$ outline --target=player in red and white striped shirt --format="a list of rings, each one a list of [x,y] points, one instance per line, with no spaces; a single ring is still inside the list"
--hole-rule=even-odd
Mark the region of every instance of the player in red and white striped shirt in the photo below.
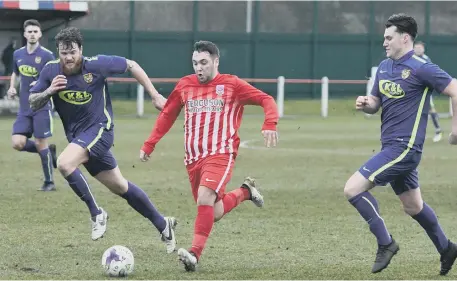
[[[278,120],[278,114],[275,101],[271,96],[259,90],[236,76],[218,73],[219,59],[219,50],[214,43],[207,41],[200,41],[195,43],[192,60],[194,69],[196,74],[186,76],[180,79],[159,116],[149,137],[145,142],[140,152],[141,161],[147,161],[158,142],[170,129],[184,107],[185,114],[185,157],[184,162],[187,169],[194,199],[198,207],[197,217],[195,223],[193,243],[190,251],[180,248],[177,252],[187,271],[194,271],[212,228],[214,222],[220,219],[244,200],[252,200],[256,206],[261,207],[264,202],[262,196],[255,187],[255,181],[250,178],[246,178],[242,186],[226,194],[225,189],[231,177],[240,142],[238,132],[241,122],[244,105],[258,105],[264,108],[265,118],[262,130],[266,147],[276,146],[278,139],[276,127]]]

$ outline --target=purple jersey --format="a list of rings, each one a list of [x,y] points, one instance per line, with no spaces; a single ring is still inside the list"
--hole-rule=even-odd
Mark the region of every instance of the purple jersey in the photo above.
[[[38,46],[33,53],[29,54],[26,47],[23,47],[15,51],[13,57],[13,70],[16,75],[20,76],[20,89],[19,93],[20,105],[20,113],[26,115],[31,115],[32,113],[28,100],[31,87],[30,84],[38,79],[40,73],[46,64],[46,63],[55,59],[55,58],[52,52],[41,46]],[[49,103],[41,110],[48,110],[51,108]]]
[[[412,50],[398,60],[386,59],[379,65],[371,94],[381,99],[382,112],[381,117],[381,140],[383,145],[398,142],[406,144],[409,148],[422,151],[423,144],[425,139],[429,108],[429,97],[433,90],[441,92],[448,86],[452,79],[448,74],[436,65],[416,56]]]
[[[67,81],[67,85],[65,89],[52,96],[55,107],[61,118],[67,137],[71,138],[95,125],[100,125],[108,130],[112,129],[113,123],[113,113],[106,78],[113,75],[124,73],[127,69],[127,61],[124,57],[100,55],[93,57],[83,57],[82,66],[82,72],[76,75],[66,76]],[[48,63],[40,74],[37,84],[31,90],[32,94],[42,92],[48,88],[54,78],[58,75],[64,75],[59,60]]]

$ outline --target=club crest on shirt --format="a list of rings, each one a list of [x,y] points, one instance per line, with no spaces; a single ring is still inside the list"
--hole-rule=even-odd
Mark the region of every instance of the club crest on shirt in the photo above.
[[[36,57],[35,58],[35,63],[39,64],[40,62],[41,64],[42,58],[38,56]]]
[[[402,72],[401,77],[402,75],[402,79],[407,79],[409,76],[411,71],[409,70],[411,69],[404,69]]]
[[[220,96],[224,94],[224,85],[216,85],[216,94]]]
[[[83,75],[83,77],[86,83],[90,84],[93,80],[93,76],[92,73],[87,73]]]

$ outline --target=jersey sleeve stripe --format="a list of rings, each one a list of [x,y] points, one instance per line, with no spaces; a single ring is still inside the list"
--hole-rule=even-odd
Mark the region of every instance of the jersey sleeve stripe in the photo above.
[[[427,61],[421,58],[416,55],[413,55],[412,57],[417,60],[423,63],[426,63]]]
[[[60,59],[55,59],[57,60],[52,60],[46,63],[46,65],[51,64],[55,64],[60,62]]]

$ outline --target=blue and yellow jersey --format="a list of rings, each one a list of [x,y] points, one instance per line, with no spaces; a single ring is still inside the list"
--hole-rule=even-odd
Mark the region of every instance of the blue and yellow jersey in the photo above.
[[[67,81],[67,85],[65,89],[59,92],[52,97],[55,107],[61,118],[67,136],[71,135],[75,136],[80,133],[95,125],[100,125],[108,130],[113,127],[113,113],[106,78],[113,75],[124,73],[127,69],[127,61],[124,57],[99,55],[94,57],[83,57],[82,70],[80,74],[70,76],[66,76]],[[64,75],[59,60],[51,61],[44,67],[37,83],[31,90],[32,94],[42,92],[48,88],[55,77],[59,75]]]
[[[33,53],[28,53],[27,48],[23,47],[15,51],[13,57],[13,69],[14,73],[20,77],[20,89],[19,93],[20,105],[20,109],[19,109],[21,113],[31,113],[31,112],[28,100],[31,87],[30,84],[38,79],[40,73],[46,64],[46,63],[55,59],[53,53],[47,49],[41,46],[38,46]],[[42,109],[50,109],[50,104],[48,104]]]
[[[398,60],[386,59],[379,65],[371,94],[381,99],[382,112],[381,117],[381,140],[384,145],[399,142],[406,144],[408,148],[422,151],[423,144],[425,139],[429,108],[429,96],[433,90],[441,92],[448,86],[452,79],[448,74],[436,65],[416,56],[412,50]]]

